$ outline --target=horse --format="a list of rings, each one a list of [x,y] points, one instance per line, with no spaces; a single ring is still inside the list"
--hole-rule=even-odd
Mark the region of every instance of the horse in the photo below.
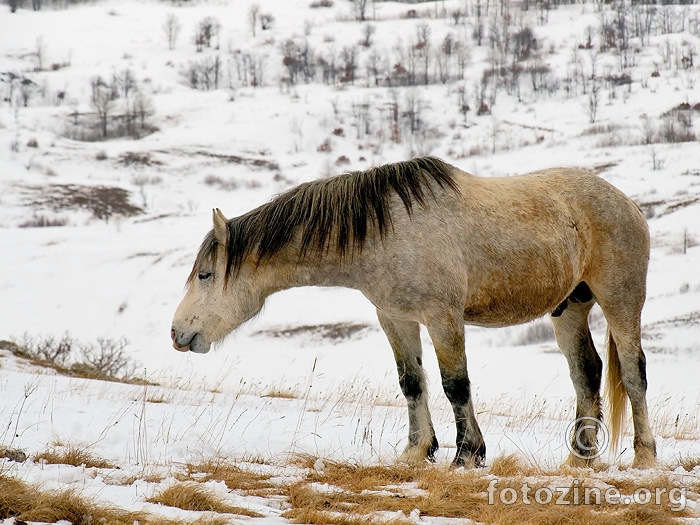
[[[484,466],[487,448],[474,413],[465,349],[465,325],[500,327],[523,323],[550,314],[557,344],[566,358],[576,395],[576,414],[567,463],[578,466],[589,466],[599,454],[597,436],[602,421],[601,380],[603,367],[589,330],[588,313],[597,302],[607,320],[607,387],[611,444],[619,444],[629,397],[634,422],[634,468],[649,468],[655,463],[656,447],[648,419],[646,361],[641,344],[641,312],[645,299],[650,240],[647,222],[633,200],[592,172],[574,168],[554,168],[516,176],[486,178],[471,175],[439,159],[423,157],[300,184],[247,213],[229,220],[218,208],[213,210],[213,225],[200,246],[170,330],[175,350],[203,353],[242,324],[259,313],[268,295],[298,286],[340,286],[359,290],[376,308],[377,317],[394,354],[400,386],[408,407],[408,443],[399,460],[415,465],[434,459],[438,444],[428,407],[419,325],[424,324],[434,345],[444,392],[453,408],[457,438],[453,466]]]

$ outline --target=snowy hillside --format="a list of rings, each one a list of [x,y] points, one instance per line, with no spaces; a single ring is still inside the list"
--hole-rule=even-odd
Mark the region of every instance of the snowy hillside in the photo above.
[[[652,422],[661,464],[653,473],[687,489],[683,520],[698,519],[700,357],[700,8],[696,5],[631,5],[621,2],[560,5],[541,2],[488,3],[454,0],[417,3],[307,0],[205,1],[107,0],[60,9],[0,8],[0,341],[0,450],[19,450],[31,458],[23,462],[4,459],[0,471],[49,489],[72,488],[123,508],[192,522],[204,515],[145,502],[174,482],[191,464],[224,457],[285,487],[338,461],[391,465],[405,445],[408,425],[392,354],[370,304],[358,291],[302,288],[272,296],[262,313],[208,355],[181,354],[170,347],[170,322],[215,206],[232,218],[301,182],[430,153],[484,178],[564,165],[590,168],[634,199],[650,221],[652,247],[647,302],[643,317]],[[566,366],[545,320],[499,330],[467,327],[467,355],[479,422],[485,435],[490,476],[509,453],[538,468],[540,482],[566,458],[566,429],[574,413],[574,393]],[[290,503],[290,492],[248,493],[214,477],[206,485],[262,516],[258,522],[319,522]],[[425,362],[431,387],[431,407],[440,444],[438,466],[446,466],[454,453],[454,418],[442,391],[431,341],[424,332]],[[114,371],[140,384],[109,382],[64,375],[81,357],[94,360],[103,345],[116,347],[122,368]],[[611,479],[648,480],[642,473],[623,470],[632,460],[631,423],[619,457],[602,457],[613,466],[588,474],[557,473],[551,476],[592,476],[592,483],[611,484]],[[21,357],[22,348],[65,336],[73,344],[56,371]],[[72,447],[90,451],[113,467],[71,467],[40,459],[43,452]],[[396,511],[370,519],[441,520],[471,515],[427,512]],[[592,329],[600,353],[606,325],[599,310],[592,311]],[[299,453],[328,462],[304,464]],[[473,519],[497,521],[505,518],[475,514]]]

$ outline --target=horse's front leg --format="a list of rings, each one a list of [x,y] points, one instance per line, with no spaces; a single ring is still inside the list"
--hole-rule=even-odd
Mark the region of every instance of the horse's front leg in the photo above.
[[[467,364],[464,343],[464,326],[463,321],[460,317],[447,314],[426,324],[427,328],[435,347],[441,374],[443,389],[452,406],[455,417],[457,436],[456,442],[457,452],[453,462],[453,466],[484,466],[486,451],[485,442],[475,417],[470,390],[470,383],[467,372]]]
[[[428,398],[424,371],[422,365],[422,348],[420,338],[419,323],[401,320],[387,316],[378,310],[377,312],[380,324],[386,335],[394,352],[397,368],[400,387],[407,401],[409,417],[409,426],[408,445],[399,460],[411,464],[422,464],[428,459],[433,461],[438,445],[427,403]]]

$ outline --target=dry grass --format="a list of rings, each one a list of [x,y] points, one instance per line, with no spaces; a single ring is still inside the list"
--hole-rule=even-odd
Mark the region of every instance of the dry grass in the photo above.
[[[415,468],[406,466],[361,466],[325,461],[322,469],[312,469],[315,459],[311,457],[297,457],[297,465],[308,469],[305,479],[288,487],[288,498],[292,507],[283,516],[297,523],[332,523],[354,525],[370,525],[381,522],[377,515],[386,512],[409,516],[414,509],[426,516],[470,519],[478,522],[507,525],[538,524],[563,524],[628,525],[637,524],[662,525],[679,523],[678,518],[690,515],[687,511],[674,511],[668,496],[670,490],[678,485],[670,475],[657,475],[642,480],[626,476],[617,478],[590,470],[565,467],[547,473],[514,455],[497,457],[489,470],[457,470],[433,466]],[[596,495],[602,487],[615,487],[624,495],[633,494],[638,488],[665,489],[660,504],[613,504]],[[549,503],[537,503],[533,496],[538,489],[545,489],[555,495]],[[509,488],[519,497],[511,504],[504,504],[499,495]],[[496,479],[498,492],[490,503],[488,497],[489,483]],[[555,504],[561,493],[554,489],[569,489],[566,505]],[[529,489],[529,504],[524,501],[522,491],[525,482]],[[402,523],[406,521],[396,517]]]
[[[44,462],[50,464],[61,464],[77,466],[84,466],[87,468],[102,468],[111,469],[116,468],[114,464],[104,459],[97,456],[91,452],[75,445],[69,445],[62,448],[53,448],[37,454],[32,457],[35,462]]]
[[[229,461],[220,459],[215,459],[198,463],[191,463],[186,466],[188,471],[186,479],[196,479],[197,481],[206,482],[211,480],[224,482],[230,490],[237,490],[247,494],[265,496],[278,491],[278,486],[274,484],[270,481],[271,475],[252,471],[244,469],[236,465]]]
[[[146,500],[149,502],[192,511],[208,511],[220,513],[234,514],[251,517],[262,517],[262,515],[256,512],[246,508],[230,505],[221,497],[201,484],[196,482],[179,482],[163,490]]]
[[[687,472],[691,472],[695,467],[700,466],[700,456],[692,456],[688,457],[683,457],[679,459],[678,465],[684,468]]]
[[[281,388],[273,387],[261,396],[266,397],[286,399],[294,399],[303,398],[303,395],[295,391],[291,388]]]
[[[228,488],[244,494],[266,497],[284,497],[291,506],[282,516],[294,523],[341,525],[408,525],[415,522],[415,514],[428,517],[466,519],[488,524],[511,525],[585,524],[598,525],[668,525],[681,523],[680,518],[692,516],[689,510],[677,510],[678,503],[669,497],[673,488],[686,487],[688,499],[696,499],[700,483],[678,485],[682,475],[656,470],[643,478],[605,469],[577,469],[565,466],[547,471],[516,454],[496,457],[488,469],[451,469],[446,466],[364,465],[322,460],[312,455],[297,455],[284,468],[297,467],[301,473],[286,483],[272,480],[272,468],[268,465],[255,466],[218,459],[188,464],[178,483],[158,493],[147,501],[187,510],[212,512],[194,522],[200,525],[224,525],[228,514],[253,517],[261,515],[249,509],[232,505],[203,483],[213,480],[225,482]],[[87,523],[86,515],[107,523],[175,523],[155,520],[152,516],[99,507],[70,491],[55,494],[39,492],[17,481],[3,478],[3,482],[13,483],[21,489],[0,487],[0,519],[11,516],[39,521],[54,522],[59,519],[66,519],[74,523]],[[608,487],[623,495],[633,495],[638,489],[661,490],[660,504],[615,504],[600,496]],[[541,503],[535,498],[539,488],[554,494],[552,500]],[[688,471],[698,464],[698,458],[678,459]],[[569,489],[564,505],[555,503],[561,494],[557,489]],[[508,489],[516,499],[507,505],[501,497]],[[489,485],[497,483],[497,492],[489,502]],[[525,482],[529,490],[527,498],[522,497]],[[33,499],[31,504],[22,503],[22,498]]]
[[[61,520],[65,520],[74,524],[105,523],[112,525],[132,525],[136,522],[143,524],[162,525],[182,525],[178,521],[156,518],[144,512],[128,512],[114,507],[98,504],[90,499],[80,496],[75,490],[57,491],[44,491],[11,477],[0,475],[0,519],[7,519],[13,517],[18,520],[54,523]]]
[[[282,515],[293,523],[300,524],[354,525],[415,525],[413,520],[395,517],[387,519],[371,516],[355,515],[326,511],[320,511],[308,509],[299,509],[295,508],[287,511]]]

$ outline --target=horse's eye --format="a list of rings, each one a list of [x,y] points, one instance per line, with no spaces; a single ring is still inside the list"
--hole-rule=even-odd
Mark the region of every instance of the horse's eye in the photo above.
[[[207,279],[211,278],[212,274],[211,272],[200,272],[198,275],[199,280],[202,281],[207,280]]]

